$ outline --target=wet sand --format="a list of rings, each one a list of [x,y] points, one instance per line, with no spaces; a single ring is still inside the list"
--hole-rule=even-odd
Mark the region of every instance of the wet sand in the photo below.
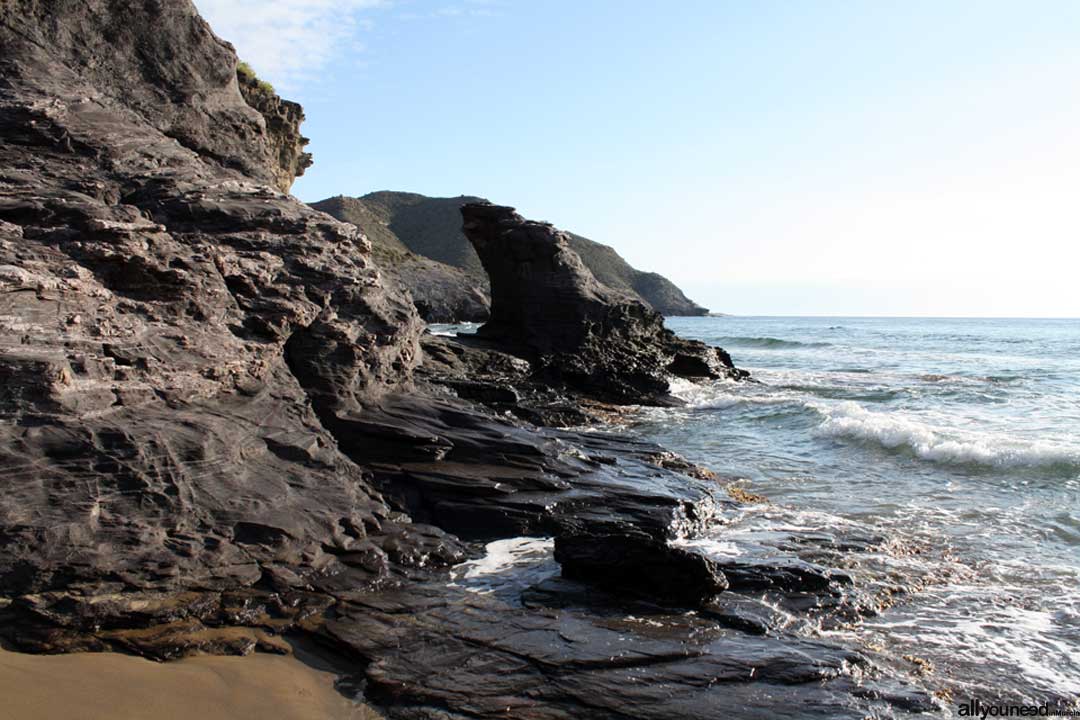
[[[335,675],[312,667],[291,656],[257,654],[246,657],[196,657],[169,663],[158,663],[120,654],[88,653],[57,656],[29,655],[0,650],[0,720],[248,720],[378,720],[380,716],[365,706],[350,702],[333,688]]]

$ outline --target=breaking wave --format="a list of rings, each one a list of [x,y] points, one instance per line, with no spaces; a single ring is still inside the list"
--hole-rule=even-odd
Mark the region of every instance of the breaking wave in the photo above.
[[[973,464],[1002,468],[1037,468],[1051,470],[1080,471],[1080,450],[1047,443],[1018,441],[989,434],[964,437],[948,437],[941,429],[892,413],[872,412],[852,401],[829,406],[807,405],[823,415],[824,419],[818,429],[823,434],[841,439],[851,439],[875,444],[889,450],[907,451],[923,460],[952,464]]]
[[[997,469],[1026,468],[1055,473],[1080,475],[1080,448],[1055,443],[1018,439],[987,431],[953,431],[911,418],[898,411],[874,411],[850,399],[830,402],[828,393],[819,392],[813,387],[771,386],[744,387],[734,383],[719,383],[706,386],[681,381],[672,385],[672,393],[683,399],[692,411],[708,411],[769,406],[787,406],[801,413],[814,415],[821,419],[814,432],[841,441],[852,441],[893,452],[906,453],[925,461],[951,465],[974,465]],[[888,394],[882,394],[881,400],[889,400]]]

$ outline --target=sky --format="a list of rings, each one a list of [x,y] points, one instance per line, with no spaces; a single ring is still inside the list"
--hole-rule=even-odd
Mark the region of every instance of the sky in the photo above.
[[[194,0],[215,31],[284,96],[304,104],[315,164],[292,190],[304,201],[397,189],[437,196],[478,195],[614,247],[637,268],[661,272],[713,311],[756,315],[859,315],[1080,317],[1080,1],[906,0],[902,3],[848,0],[445,0]]]

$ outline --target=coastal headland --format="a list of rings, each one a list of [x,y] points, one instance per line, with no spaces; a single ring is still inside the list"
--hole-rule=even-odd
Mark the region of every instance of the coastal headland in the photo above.
[[[312,162],[299,129],[304,112],[241,70],[233,47],[216,37],[189,0],[13,0],[0,7],[0,635],[21,653],[81,655],[47,660],[58,674],[100,669],[151,687],[163,675],[141,663],[178,661],[167,679],[205,698],[220,678],[240,696],[271,686],[328,701],[323,680],[274,655],[292,652],[285,639],[317,645],[345,693],[362,696],[388,718],[569,718],[864,717],[876,708],[932,709],[931,688],[889,670],[888,653],[858,652],[797,631],[790,617],[829,628],[882,609],[903,587],[860,587],[848,569],[886,546],[884,538],[831,528],[749,538],[729,560],[706,556],[690,540],[737,517],[751,496],[727,493],[727,479],[644,440],[595,429],[628,406],[678,404],[670,382],[752,381],[724,350],[675,336],[640,298],[598,282],[560,230],[491,204],[465,204],[461,224],[491,283],[490,320],[474,338],[431,336],[406,289],[385,277],[363,232],[289,196],[290,183]],[[455,573],[486,556],[486,544],[525,538],[545,543],[560,571],[533,582],[513,578],[479,591]],[[1,666],[8,686],[34,667],[46,660],[4,654]],[[106,704],[126,689],[103,684]],[[256,655],[235,664],[206,657]]]

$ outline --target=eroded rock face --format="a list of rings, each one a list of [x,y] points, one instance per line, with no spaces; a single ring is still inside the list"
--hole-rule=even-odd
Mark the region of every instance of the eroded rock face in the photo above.
[[[251,616],[276,616],[285,628],[299,612],[273,610],[283,593],[316,593],[319,608],[345,588],[379,587],[410,568],[438,567],[462,558],[462,545],[432,525],[486,539],[514,533],[580,533],[592,525],[610,534],[630,530],[659,541],[679,536],[713,499],[682,476],[654,467],[628,447],[623,467],[590,458],[567,437],[537,434],[462,399],[440,399],[410,390],[422,325],[407,296],[384,284],[360,232],[300,204],[277,190],[279,157],[258,153],[260,125],[228,80],[210,70],[220,63],[231,73],[236,59],[184,2],[164,7],[150,1],[128,3],[122,24],[105,6],[58,3],[6,9],[0,29],[4,83],[0,90],[0,282],[0,353],[3,489],[0,499],[0,584],[17,617],[45,619],[47,628],[21,633],[18,641],[35,648],[84,647],[75,638],[104,623],[123,627],[142,617],[131,609],[151,594],[165,609],[138,622],[228,623],[238,592]],[[155,23],[182,26],[184,43],[160,48],[162,67],[152,71],[134,62],[135,34]],[[88,66],[76,31],[120,33],[111,71]],[[115,603],[72,604],[72,592],[83,598],[120,597]],[[173,96],[204,99],[207,106],[171,106]],[[655,473],[672,485],[660,491],[646,487]],[[394,492],[396,507],[389,507],[373,481]],[[414,526],[400,509],[416,512],[431,526]],[[225,117],[240,122],[229,136],[221,127]],[[130,641],[98,637],[90,647]],[[194,74],[180,78],[176,58]],[[123,94],[114,77],[132,80]]]
[[[407,381],[419,358],[420,323],[407,297],[383,286],[362,234],[280,193],[283,168],[262,116],[245,103],[236,85],[234,52],[214,36],[189,3],[144,1],[118,2],[12,2],[0,10],[0,285],[0,419],[3,491],[0,495],[0,584],[7,593],[157,591],[219,591],[253,586],[271,575],[305,588],[310,576],[346,568],[342,554],[394,529],[391,513],[358,465],[344,456],[314,410],[347,412]],[[373,583],[387,576],[389,569],[368,563],[358,571]]]
[[[310,140],[300,134],[300,126],[304,120],[303,108],[297,103],[285,100],[276,95],[268,84],[259,81],[254,75],[238,72],[237,77],[239,88],[245,101],[262,115],[265,121],[266,133],[272,160],[271,168],[274,174],[274,185],[284,192],[288,192],[295,178],[301,176],[313,161],[311,154],[304,151]]]
[[[521,593],[411,587],[409,593],[365,598],[362,612],[350,607],[324,627],[325,642],[378,658],[357,679],[366,681],[368,698],[386,706],[391,717],[412,720],[435,718],[519,718],[529,720],[622,720],[629,717],[655,720],[763,717],[788,719],[839,718],[854,720],[881,715],[902,717],[935,709],[929,698],[915,687],[875,675],[874,658],[819,640],[732,631],[701,615],[666,610],[593,591],[576,582],[554,579]]]
[[[68,80],[77,79],[89,93],[71,99],[86,100],[88,107],[114,101],[139,117],[140,122],[198,154],[205,161],[242,171],[246,176],[287,189],[294,177],[287,173],[302,163],[302,148],[285,149],[278,124],[290,127],[286,134],[293,134],[301,118],[295,108],[272,112],[275,101],[268,98],[260,107],[250,107],[241,94],[236,73],[237,59],[231,46],[217,38],[190,2],[87,0],[66,3],[58,0],[12,0],[3,4],[4,60],[19,67],[19,74],[32,78],[45,99],[61,98]]]
[[[533,360],[540,374],[608,400],[631,403],[654,403],[667,401],[668,376],[674,374],[705,378],[742,377],[746,374],[733,368],[727,354],[698,342],[680,339],[664,328],[662,316],[633,297],[600,284],[569,245],[568,236],[546,223],[527,221],[508,207],[477,203],[463,206],[464,230],[491,279],[492,307],[490,320],[479,330],[479,335],[523,352]]]

